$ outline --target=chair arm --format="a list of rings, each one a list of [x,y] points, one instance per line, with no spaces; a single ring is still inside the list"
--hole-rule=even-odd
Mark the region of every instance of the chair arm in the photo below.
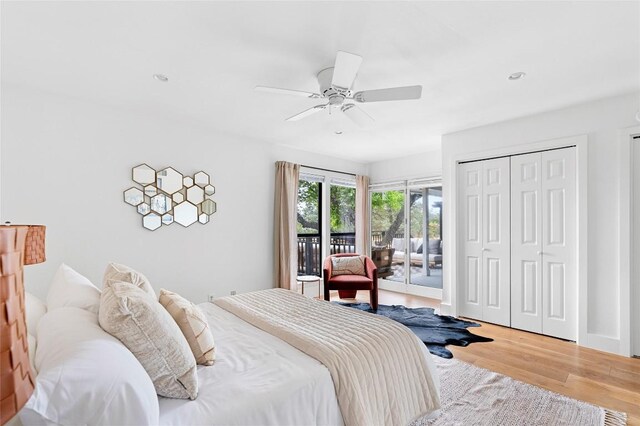
[[[326,285],[331,277],[332,273],[332,265],[331,256],[330,256],[325,259],[323,267],[323,277],[325,285]]]

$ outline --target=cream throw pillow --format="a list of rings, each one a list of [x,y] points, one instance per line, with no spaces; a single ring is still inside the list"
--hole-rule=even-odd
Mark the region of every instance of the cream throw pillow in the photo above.
[[[99,323],[103,329],[120,340],[135,356],[142,365],[152,380],[158,395],[174,398],[196,399],[198,391],[198,383],[195,359],[184,336],[171,316],[152,296],[137,286],[129,283],[108,281],[102,293],[99,314]]]
[[[153,296],[154,300],[158,300],[156,294],[147,278],[142,274],[127,266],[111,262],[108,265],[105,271],[103,279],[103,287],[106,287],[109,282],[124,282],[129,283],[141,288],[143,290]]]
[[[191,302],[177,294],[161,288],[160,292],[159,301],[175,320],[186,339],[196,360],[197,364],[202,365],[213,365],[215,358],[215,352],[214,339],[205,316],[199,308]]]
[[[331,257],[332,265],[332,271],[331,276],[346,275],[358,275],[365,276],[365,256],[347,256],[345,257]]]

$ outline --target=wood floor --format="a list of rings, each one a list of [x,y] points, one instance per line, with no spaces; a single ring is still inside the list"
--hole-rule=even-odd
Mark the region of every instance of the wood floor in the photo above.
[[[628,416],[628,425],[640,425],[640,359],[628,358],[577,346],[573,343],[549,337],[481,322],[482,327],[472,328],[472,333],[492,338],[494,342],[484,343],[474,343],[465,348],[448,345],[455,358],[564,395],[618,411],[626,412]],[[439,301],[431,299],[380,290],[379,295],[379,304],[400,304],[411,307],[427,306],[435,308],[439,308]],[[358,292],[358,301],[369,301],[366,292]],[[338,298],[337,293],[331,297],[333,301]]]

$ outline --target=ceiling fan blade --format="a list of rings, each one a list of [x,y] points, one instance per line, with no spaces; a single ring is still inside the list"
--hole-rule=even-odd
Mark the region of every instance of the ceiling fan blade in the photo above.
[[[311,108],[301,112],[293,116],[286,119],[286,121],[297,121],[308,116],[325,109],[329,104],[325,104],[323,105],[317,105]]]
[[[362,57],[357,55],[342,51],[338,51],[337,54],[334,67],[332,81],[331,85],[345,90],[349,90],[353,84],[362,61]]]
[[[358,92],[353,95],[354,100],[361,103],[368,102],[390,101],[403,100],[420,99],[422,90],[422,86],[418,85],[416,86],[412,86],[362,91]]]
[[[359,126],[362,127],[367,127],[373,124],[375,120],[363,110],[354,104],[346,104],[341,107],[342,112]]]
[[[310,98],[318,98],[321,96],[316,93],[287,89],[269,87],[261,86],[256,86],[253,90],[258,91],[270,93],[283,94],[299,96]]]

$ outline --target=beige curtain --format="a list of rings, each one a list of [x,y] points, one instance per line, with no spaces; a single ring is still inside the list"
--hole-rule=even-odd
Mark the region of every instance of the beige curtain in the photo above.
[[[356,252],[367,256],[371,256],[370,249],[370,233],[369,229],[370,225],[369,208],[369,177],[358,175],[356,177]]]
[[[279,161],[276,164],[275,187],[274,245],[274,282],[276,287],[288,289],[297,289],[296,279],[297,273],[297,204],[298,184],[300,165]]]

